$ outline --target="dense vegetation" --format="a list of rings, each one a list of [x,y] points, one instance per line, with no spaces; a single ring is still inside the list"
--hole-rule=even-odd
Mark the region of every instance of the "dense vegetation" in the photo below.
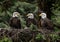
[[[41,8],[41,10],[45,11],[46,13],[49,13],[47,14],[49,17],[48,18],[50,18],[53,21],[54,27],[55,28],[55,32],[60,31],[60,0],[0,0],[0,28],[9,28],[10,26],[9,26],[9,19],[10,19],[10,17],[12,17],[12,14],[14,11],[18,11],[21,14],[21,18],[20,19],[21,19],[22,28],[24,28],[26,26],[26,21],[24,21],[25,19],[24,19],[26,16],[26,14],[30,12],[34,13],[36,17],[34,17],[38,19],[38,9]],[[59,38],[60,36],[53,34],[50,35],[53,38],[52,40],[53,40],[53,42],[55,42],[55,40],[60,39],[60,38]],[[4,36],[4,38],[0,40],[2,42],[8,42],[8,41],[11,42],[10,40],[9,40],[10,38],[9,39],[8,38]],[[37,34],[37,36],[36,39],[40,40],[39,39],[44,39],[44,36],[40,34]],[[49,11],[45,9],[46,8],[46,6],[48,7],[47,9],[49,9]],[[40,4],[42,2],[43,4],[42,5]],[[24,17],[23,19],[22,17]],[[31,26],[31,28],[33,27]],[[47,5],[49,5],[47,6]],[[52,12],[50,13],[50,12]],[[42,6],[43,5],[43,6]],[[42,7],[41,6],[42,6]],[[49,6],[49,7],[48,6]]]

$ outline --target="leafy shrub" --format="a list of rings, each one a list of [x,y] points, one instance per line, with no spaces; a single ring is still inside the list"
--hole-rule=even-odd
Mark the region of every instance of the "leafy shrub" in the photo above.
[[[0,38],[0,42],[11,42],[13,41],[9,38],[5,36],[1,39]]]
[[[0,28],[7,28],[8,26],[2,22],[1,24],[0,22]]]
[[[44,35],[43,35],[39,33],[37,34],[35,39],[40,40],[44,39],[45,41],[45,39]]]
[[[56,34],[50,34],[50,36],[53,42],[54,41],[55,42],[55,41],[60,39],[60,36]]]

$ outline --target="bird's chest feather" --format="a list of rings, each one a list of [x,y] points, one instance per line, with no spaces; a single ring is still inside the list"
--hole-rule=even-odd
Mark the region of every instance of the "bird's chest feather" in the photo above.
[[[13,19],[12,23],[15,24],[17,24],[17,19]]]
[[[41,26],[43,26],[43,27],[47,25],[46,21],[42,19],[41,20]]]

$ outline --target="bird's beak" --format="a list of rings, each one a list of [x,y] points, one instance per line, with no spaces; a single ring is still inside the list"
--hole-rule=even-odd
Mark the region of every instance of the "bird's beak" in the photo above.
[[[38,15],[41,16],[41,14]]]

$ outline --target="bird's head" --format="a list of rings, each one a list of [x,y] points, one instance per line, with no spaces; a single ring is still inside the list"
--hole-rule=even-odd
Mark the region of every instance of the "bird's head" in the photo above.
[[[43,19],[47,17],[46,13],[42,13],[38,15],[41,16],[42,20]]]
[[[11,17],[19,17],[20,15],[21,14],[17,12],[13,12],[13,16]]]
[[[28,13],[27,16],[28,18],[33,19],[34,17],[33,13]]]

